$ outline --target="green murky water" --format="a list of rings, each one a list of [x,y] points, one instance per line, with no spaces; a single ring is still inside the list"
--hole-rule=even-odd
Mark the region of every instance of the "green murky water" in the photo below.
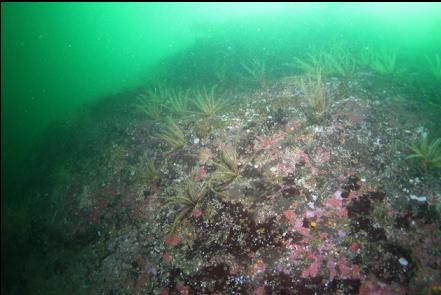
[[[151,236],[160,241],[160,225],[170,229],[173,222],[172,213],[143,228],[144,219],[132,212],[142,199],[154,194],[162,197],[178,195],[171,187],[195,171],[197,181],[209,185],[212,192],[234,195],[235,190],[226,186],[236,182],[244,206],[254,212],[252,194],[241,191],[241,178],[261,179],[250,171],[244,172],[246,166],[265,167],[272,176],[265,177],[269,187],[261,188],[268,196],[278,192],[271,186],[282,182],[288,160],[272,153],[279,165],[265,163],[258,155],[283,137],[285,155],[294,150],[313,175],[327,162],[344,174],[351,171],[377,189],[384,186],[386,195],[406,194],[412,200],[428,199],[427,218],[439,230],[439,143],[441,119],[441,5],[437,3],[358,4],[342,3],[291,4],[287,3],[120,3],[100,4],[40,3],[24,4],[2,3],[1,9],[2,269],[2,294],[51,294],[80,293],[94,285],[93,293],[150,293],[166,289],[173,293],[177,285],[190,286],[201,278],[191,266],[186,277],[173,278],[173,271],[149,260],[147,252],[157,250],[155,242],[146,242],[146,248],[130,251],[132,267],[126,267],[127,261],[110,264],[123,273],[130,268],[133,276],[113,278],[114,284],[103,279],[107,272],[99,264],[114,253],[112,241],[129,234],[122,229],[137,225],[137,236]],[[397,288],[441,290],[439,271],[431,274],[437,279],[429,281],[415,279],[416,275],[395,281],[379,280]],[[258,278],[248,278],[241,288],[217,286],[219,292],[280,292],[284,287],[261,287]],[[343,128],[355,127],[352,140],[335,134],[336,142],[306,143],[327,128]],[[338,188],[330,176],[314,183],[325,191]],[[359,280],[363,287],[373,266],[367,263]],[[270,212],[283,216],[287,204],[277,204]],[[407,159],[414,141],[422,154]],[[222,148],[222,142],[228,146],[215,164],[208,164]],[[389,205],[398,213],[408,206],[390,201]],[[413,257],[414,272],[424,276],[418,269],[424,263]],[[337,156],[341,144],[352,157]],[[432,148],[423,152],[426,133]],[[379,151],[368,153],[363,148],[378,145]],[[370,164],[364,163],[361,154],[370,154]],[[234,159],[240,163],[237,171],[230,168]],[[431,254],[439,259],[440,249],[435,247]],[[200,210],[205,213],[212,204],[204,203]],[[81,280],[85,289],[72,290]],[[217,289],[197,289],[193,292],[213,292]],[[185,263],[175,262],[174,267],[182,270]],[[98,210],[111,212],[105,219]],[[174,170],[166,165],[175,162],[178,168]],[[219,274],[213,270],[212,277],[221,280]],[[347,292],[358,294],[359,286]],[[323,163],[311,156],[322,155]],[[415,186],[407,188],[409,178]],[[151,268],[147,275],[140,269]],[[362,145],[363,136],[370,144]],[[310,195],[319,194],[311,188]],[[383,137],[392,141],[381,142]]]

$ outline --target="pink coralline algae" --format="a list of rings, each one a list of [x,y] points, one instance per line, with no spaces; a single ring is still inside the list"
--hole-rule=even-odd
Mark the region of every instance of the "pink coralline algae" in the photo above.
[[[340,217],[346,217],[348,216],[348,212],[346,208],[341,208],[337,211],[337,215]]]
[[[288,220],[292,225],[294,223],[296,219],[296,215],[293,210],[286,210],[285,212],[284,210],[284,215]]]
[[[306,167],[312,167],[311,162],[309,156],[305,152],[300,150],[296,155],[298,157],[296,158],[303,159],[304,162]]]
[[[342,200],[341,198],[334,195],[333,197],[328,199],[326,203],[326,206],[329,207],[336,208],[336,209],[341,207],[342,205]]]
[[[336,210],[335,213],[338,217],[343,218],[348,216],[348,211],[343,205],[343,199],[341,196],[341,191],[336,191],[333,196],[326,201],[325,206]]]
[[[172,256],[170,252],[165,252],[163,255],[163,261],[168,264],[169,263],[172,261]]]
[[[273,140],[270,138],[258,138],[258,142],[255,145],[255,151],[257,152],[262,150],[265,149],[272,144],[273,144]]]
[[[329,271],[330,275],[330,280],[333,280],[337,274],[336,267],[337,266],[336,262],[331,259],[328,259],[327,263],[327,267]]]
[[[352,270],[352,276],[355,278],[359,278],[360,274],[360,267],[358,265],[354,264],[354,266],[353,264],[351,268]]]
[[[304,227],[303,226],[303,221],[301,218],[297,218],[297,217],[293,210],[285,210],[284,213],[284,215],[292,226],[292,230],[297,231],[306,237],[309,236],[309,229]]]
[[[204,165],[211,160],[213,156],[212,152],[207,148],[205,147],[201,149],[199,153],[199,163],[202,165]]]
[[[258,260],[256,264],[256,267],[257,271],[262,272],[264,272],[266,268],[266,266],[264,262],[260,260]]]
[[[306,269],[302,272],[302,276],[303,278],[312,277],[316,277],[320,268],[322,261],[322,259],[319,255],[312,264]]]
[[[359,249],[359,245],[355,242],[353,242],[350,247],[351,252],[355,254],[358,250]]]
[[[264,295],[265,293],[265,288],[261,286],[261,287],[256,288],[253,292],[253,295]]]
[[[270,146],[280,141],[284,136],[285,135],[281,133],[277,133],[272,137],[267,138],[257,137],[257,142],[254,146],[255,151],[258,152],[265,149]]]
[[[181,241],[182,239],[181,237],[176,235],[172,235],[165,238],[164,241],[167,246],[174,247],[178,245]]]
[[[196,174],[196,178],[197,180],[201,180],[205,179],[207,175],[207,171],[205,167],[203,166],[201,166],[197,169]]]
[[[305,237],[309,237],[310,230],[307,228],[302,227],[298,227],[294,229],[297,231]]]
[[[408,294],[405,289],[397,286],[393,287],[379,282],[375,282],[369,280],[365,281],[364,281],[360,287],[358,295],[391,295]]]
[[[315,212],[313,211],[307,210],[305,213],[305,218],[311,218],[315,217]]]
[[[252,266],[251,273],[253,274],[260,273],[265,271],[266,267],[265,263],[261,260],[259,259],[253,267]]]
[[[190,291],[190,288],[187,286],[181,285],[177,285],[177,287],[176,288],[179,293],[179,294],[184,295],[188,295]]]
[[[347,266],[347,264],[346,260],[344,256],[340,256],[339,260],[338,261],[338,267],[340,271],[341,277],[344,278],[349,278],[351,273],[351,268]]]
[[[199,208],[195,208],[192,213],[192,216],[196,218],[200,217],[202,214],[202,210]]]
[[[137,294],[141,294],[141,292],[142,288],[147,281],[148,277],[148,272],[144,271],[140,273],[135,283],[134,290],[135,292],[133,293]]]
[[[344,256],[340,256],[337,262],[335,262],[332,258],[328,258],[327,261],[326,265],[328,269],[329,273],[329,280],[333,280],[337,275],[338,277],[337,266],[339,271],[339,276],[344,279],[351,278],[359,278],[360,270],[359,266],[354,264],[350,268],[347,264],[347,262]]]

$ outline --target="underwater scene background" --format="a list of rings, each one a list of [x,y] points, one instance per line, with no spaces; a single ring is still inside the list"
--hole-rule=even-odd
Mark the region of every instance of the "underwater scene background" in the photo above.
[[[441,3],[1,3],[1,232],[2,294],[441,294]]]

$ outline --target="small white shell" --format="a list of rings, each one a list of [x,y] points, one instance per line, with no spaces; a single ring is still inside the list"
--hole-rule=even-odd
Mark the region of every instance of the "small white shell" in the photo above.
[[[402,256],[399,260],[399,263],[403,266],[407,266],[408,265],[408,261],[404,258]]]

